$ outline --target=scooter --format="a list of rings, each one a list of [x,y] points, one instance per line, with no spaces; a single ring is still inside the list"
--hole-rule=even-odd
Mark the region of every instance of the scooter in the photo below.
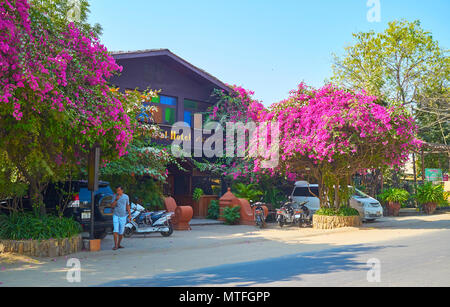
[[[144,207],[138,204],[131,203],[131,215],[132,219],[125,227],[124,237],[128,238],[137,233],[155,233],[159,232],[163,237],[169,237],[173,232],[173,227],[171,221],[171,219],[174,213],[164,211],[152,212],[147,211]]]
[[[305,205],[309,202],[304,202],[300,204],[292,203],[294,202],[290,201],[285,203],[281,208],[277,210],[277,223],[281,228],[285,225],[291,224],[298,225],[298,227],[303,227],[301,226],[309,225],[311,221],[310,211]]]
[[[251,208],[255,208],[255,220],[256,226],[257,226],[262,229],[266,227],[266,220],[264,210],[262,206],[265,205],[261,202],[256,202],[258,203],[251,203]]]

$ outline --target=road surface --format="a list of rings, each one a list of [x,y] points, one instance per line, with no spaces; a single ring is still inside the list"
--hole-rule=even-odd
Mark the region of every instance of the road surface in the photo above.
[[[309,252],[255,261],[218,266],[172,274],[158,275],[151,278],[142,279],[120,280],[104,284],[101,286],[143,286],[147,287],[162,286],[184,286],[193,287],[216,286],[292,286],[296,287],[313,286],[450,286],[450,230],[443,231],[425,235],[373,244],[358,244],[314,252]],[[369,270],[367,263],[371,259],[380,263],[379,275],[375,273],[368,274]],[[373,282],[368,282],[368,275],[370,279]]]

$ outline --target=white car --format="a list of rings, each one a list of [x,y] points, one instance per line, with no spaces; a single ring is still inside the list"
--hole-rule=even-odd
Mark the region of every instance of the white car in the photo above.
[[[350,206],[358,211],[363,219],[363,220],[370,221],[383,217],[383,209],[379,201],[378,201],[355,188],[355,193],[350,200]],[[305,206],[310,210],[313,215],[314,213],[320,209],[320,201],[318,197],[319,193],[319,186],[316,184],[310,184],[305,181],[300,181],[295,184],[294,190],[291,195],[292,200],[297,203],[308,202]]]
[[[358,211],[363,219],[367,221],[372,221],[383,217],[383,209],[380,202],[366,194],[355,188],[355,192],[352,196],[350,200],[350,206]]]

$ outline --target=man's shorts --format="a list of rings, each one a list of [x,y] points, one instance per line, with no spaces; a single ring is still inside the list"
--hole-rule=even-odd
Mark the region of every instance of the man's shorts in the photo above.
[[[125,226],[127,223],[127,216],[123,217],[119,217],[115,215],[113,215],[113,224],[114,228],[113,232],[116,233],[120,234],[118,235],[122,235],[124,234]]]

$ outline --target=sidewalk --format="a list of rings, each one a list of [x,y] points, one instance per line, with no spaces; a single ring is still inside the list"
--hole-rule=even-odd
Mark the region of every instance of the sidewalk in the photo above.
[[[191,232],[175,232],[169,239],[157,234],[137,236],[124,241],[125,250],[112,251],[112,237],[108,236],[102,243],[102,251],[95,253],[81,253],[70,257],[80,259],[82,267],[82,284],[69,284],[66,280],[67,258],[47,259],[33,259],[8,255],[0,255],[0,280],[3,286],[93,286],[121,279],[146,278],[159,274],[178,272],[220,265],[278,257],[304,252],[313,252],[346,245],[382,242],[403,237],[410,237],[450,229],[450,213],[432,216],[413,217],[385,218],[378,222],[365,224],[362,228],[351,228],[332,230],[301,229],[294,227],[280,229],[274,225],[268,229],[260,230],[252,226],[234,226],[216,225],[193,227]]]

